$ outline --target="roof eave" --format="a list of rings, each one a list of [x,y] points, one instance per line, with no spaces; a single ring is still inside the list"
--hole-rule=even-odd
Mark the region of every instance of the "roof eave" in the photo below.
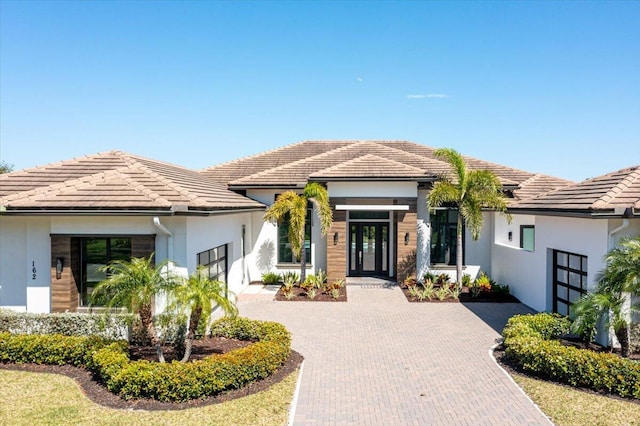
[[[60,208],[53,209],[47,208],[10,208],[0,209],[0,216],[27,216],[66,216],[70,215],[77,216],[102,216],[106,215],[121,216],[203,216],[260,211],[264,211],[267,206],[253,206],[249,207],[190,208],[185,210],[175,210],[170,208],[154,209],[126,208],[117,209],[111,208],[106,209],[102,208],[89,209],[83,208],[68,208],[64,209]]]
[[[520,207],[515,206],[513,207],[509,207],[507,211],[510,213],[525,214],[533,214],[549,216],[577,217],[588,218],[620,218],[640,216],[640,212],[632,208],[591,209],[593,208],[576,209],[544,208]]]

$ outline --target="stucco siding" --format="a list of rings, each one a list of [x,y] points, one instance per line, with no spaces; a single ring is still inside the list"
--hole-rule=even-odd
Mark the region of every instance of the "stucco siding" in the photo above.
[[[9,308],[22,311],[26,310],[27,304],[27,298],[26,289],[28,285],[27,239],[26,237],[27,233],[28,219],[20,217],[12,217],[0,216],[0,307]],[[48,262],[44,264],[44,272],[48,271]]]
[[[497,242],[492,247],[492,278],[502,284],[508,284],[513,294],[525,304],[538,311],[552,310],[552,268],[550,252],[555,249],[588,256],[587,276],[589,289],[593,289],[596,275],[604,267],[603,256],[607,253],[608,224],[606,219],[572,218],[537,215],[535,219],[535,250],[531,252]],[[504,219],[496,217],[496,222]]]

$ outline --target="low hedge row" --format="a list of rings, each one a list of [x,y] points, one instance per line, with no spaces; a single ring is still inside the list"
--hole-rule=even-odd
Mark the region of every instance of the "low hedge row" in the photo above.
[[[0,362],[7,363],[29,363],[59,365],[71,365],[90,368],[93,364],[93,352],[113,344],[125,352],[127,345],[123,340],[115,343],[111,340],[97,336],[90,337],[72,336],[67,336],[59,334],[48,334],[44,335],[30,334],[12,334],[8,332],[0,332]]]
[[[506,355],[527,371],[568,384],[619,395],[619,396],[640,399],[640,363],[608,353],[598,353],[588,350],[562,345],[555,337],[569,332],[570,321],[566,318],[555,314],[541,313],[533,315],[518,315],[510,318],[503,332],[503,336]]]
[[[122,314],[106,316],[102,314],[68,313],[22,313],[5,310],[0,310],[0,332],[9,332],[15,334],[58,334],[70,336],[100,336],[116,340],[128,338],[129,325],[133,320],[133,315]]]
[[[114,342],[100,337],[75,337],[56,335],[13,335],[9,333],[0,333],[0,362],[31,362],[51,364],[69,364],[86,367],[100,377],[110,391],[126,399],[139,398],[150,398],[162,401],[181,401],[214,395],[226,390],[239,388],[251,382],[267,377],[286,361],[291,349],[290,333],[280,323],[256,321],[243,318],[221,318],[212,325],[212,335],[254,341],[252,345],[219,355],[214,355],[202,360],[185,363],[176,362],[160,363],[145,361],[130,361],[127,352],[127,343],[123,341]]]

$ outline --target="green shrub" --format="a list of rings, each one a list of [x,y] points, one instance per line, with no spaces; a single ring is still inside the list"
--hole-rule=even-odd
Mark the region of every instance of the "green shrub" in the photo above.
[[[290,333],[279,323],[249,320],[245,318],[221,318],[212,325],[212,335],[256,342],[249,346],[220,355],[214,355],[202,360],[185,363],[174,362],[161,364],[143,361],[132,362],[116,348],[105,348],[94,355],[94,361],[98,375],[105,383],[109,390],[126,398],[151,398],[162,401],[181,401],[213,395],[223,391],[241,387],[253,381],[267,377],[272,373],[286,360],[290,353]]]
[[[56,334],[39,335],[33,334],[13,334],[6,332],[0,332],[0,362],[45,364],[60,365],[70,364],[76,366],[82,366],[91,365],[93,352],[113,343],[112,340],[96,336],[91,337],[67,336]],[[122,342],[113,344],[121,348],[126,348],[126,342]]]
[[[273,272],[262,273],[261,279],[263,283],[263,284],[270,285],[276,285],[281,281],[281,277],[280,274]]]
[[[126,341],[115,342],[101,337],[87,337],[52,335],[16,335],[6,332],[0,333],[0,362],[33,363],[83,366],[93,372],[106,386],[109,390],[125,398],[151,398],[162,401],[181,401],[213,395],[223,391],[242,387],[251,382],[267,377],[286,361],[291,349],[291,336],[283,325],[273,322],[256,321],[243,318],[221,318],[212,324],[212,335],[251,341],[252,345],[219,355],[213,355],[205,359],[188,363],[173,362],[169,363],[160,363],[145,361],[131,361],[128,356]]]
[[[554,314],[541,313],[534,315],[518,315],[510,318],[503,332],[506,355],[527,371],[575,386],[585,387],[626,397],[640,399],[640,363],[625,359],[609,353],[600,353],[563,345],[557,340],[552,339],[569,332],[570,322],[567,318]]]

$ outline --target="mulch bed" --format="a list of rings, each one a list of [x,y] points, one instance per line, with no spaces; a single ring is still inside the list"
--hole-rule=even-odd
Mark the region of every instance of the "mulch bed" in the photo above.
[[[251,383],[239,389],[233,390],[203,399],[198,399],[182,402],[161,402],[149,399],[125,400],[110,392],[93,377],[92,373],[84,369],[67,365],[59,366],[32,364],[0,364],[0,369],[60,374],[70,377],[76,381],[86,396],[94,403],[111,408],[145,410],[178,410],[225,402],[260,392],[281,381],[300,366],[303,360],[302,355],[292,350],[290,355],[283,365],[270,376],[262,380]],[[209,355],[223,353],[249,345],[251,342],[219,337],[195,340],[191,360],[201,359]],[[151,348],[144,348],[131,346],[131,359],[147,359],[155,361],[155,350]],[[164,355],[168,360],[175,359],[179,356],[172,348],[166,346]]]
[[[535,379],[542,380],[564,387],[577,390],[595,395],[604,396],[615,399],[633,403],[640,404],[640,400],[629,398],[624,398],[614,394],[610,394],[603,392],[599,392],[592,389],[581,387],[572,386],[552,379],[551,378],[535,374],[525,370],[515,362],[507,357],[505,353],[505,349],[503,345],[499,345],[493,350],[493,355],[499,365],[512,375],[519,375]],[[640,360],[640,353],[634,353],[630,359]],[[600,347],[599,351],[604,350],[608,352],[610,349]]]
[[[340,296],[336,299],[329,294],[318,291],[318,292],[314,299],[310,299],[306,294],[304,290],[298,287],[294,287],[293,290],[294,297],[290,299],[287,299],[282,291],[282,286],[277,292],[274,299],[277,301],[297,301],[320,302],[347,302],[347,294],[346,285],[340,289]]]
[[[481,292],[474,298],[467,288],[463,288],[462,292],[459,295],[458,299],[448,297],[443,300],[439,300],[435,296],[431,299],[420,300],[410,295],[409,288],[402,283],[401,288],[405,296],[409,302],[422,303],[520,303],[519,299],[510,294],[486,292]]]

